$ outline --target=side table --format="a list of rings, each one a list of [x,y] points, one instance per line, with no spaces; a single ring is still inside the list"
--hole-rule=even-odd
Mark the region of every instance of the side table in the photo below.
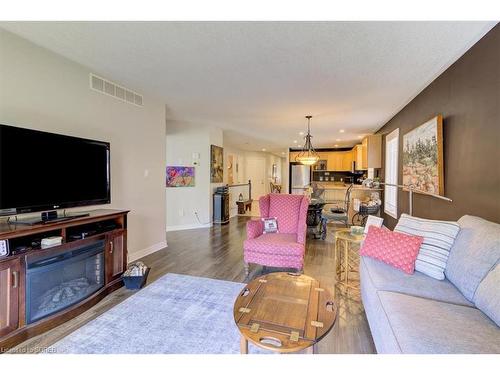
[[[335,269],[338,287],[343,287],[346,294],[350,289],[359,293],[359,276],[356,283],[351,276],[353,274],[359,275],[359,247],[365,237],[364,235],[354,235],[350,233],[350,228],[335,230],[334,236],[335,250],[334,249]]]
[[[248,209],[249,210],[251,211],[252,201],[253,200],[245,200],[243,201],[236,201],[236,202],[238,209],[238,214],[244,215]]]

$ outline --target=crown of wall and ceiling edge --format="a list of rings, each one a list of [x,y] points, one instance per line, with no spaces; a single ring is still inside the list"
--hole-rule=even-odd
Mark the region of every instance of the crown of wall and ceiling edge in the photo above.
[[[90,72],[89,76],[89,80],[90,88],[93,90],[109,96],[111,96],[121,101],[138,106],[143,107],[143,96],[131,90]]]

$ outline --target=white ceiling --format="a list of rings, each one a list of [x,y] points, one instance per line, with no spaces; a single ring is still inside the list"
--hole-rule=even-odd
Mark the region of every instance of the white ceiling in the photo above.
[[[359,137],[378,129],[494,26],[495,22],[13,22],[1,22],[0,26],[33,42],[88,67],[94,72],[143,93],[147,102],[147,94],[161,96],[177,119],[203,125],[216,125],[226,130],[225,139],[235,146],[250,150],[266,149],[275,153],[302,142],[299,132],[306,129],[305,115],[312,114],[313,144],[317,147],[347,146],[358,142]]]

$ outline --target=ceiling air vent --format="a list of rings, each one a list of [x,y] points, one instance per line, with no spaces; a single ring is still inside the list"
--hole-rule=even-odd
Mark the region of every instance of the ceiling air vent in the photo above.
[[[100,77],[94,74],[90,73],[90,87],[91,89],[116,98],[122,101],[139,106],[143,106],[143,96],[131,90],[118,85],[110,81]]]

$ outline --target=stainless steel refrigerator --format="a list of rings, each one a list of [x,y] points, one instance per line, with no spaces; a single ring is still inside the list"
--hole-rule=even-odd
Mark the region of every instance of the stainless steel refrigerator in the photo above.
[[[290,192],[293,194],[304,194],[306,188],[310,185],[311,177],[311,170],[310,166],[305,165],[297,163],[291,163],[290,174]]]

